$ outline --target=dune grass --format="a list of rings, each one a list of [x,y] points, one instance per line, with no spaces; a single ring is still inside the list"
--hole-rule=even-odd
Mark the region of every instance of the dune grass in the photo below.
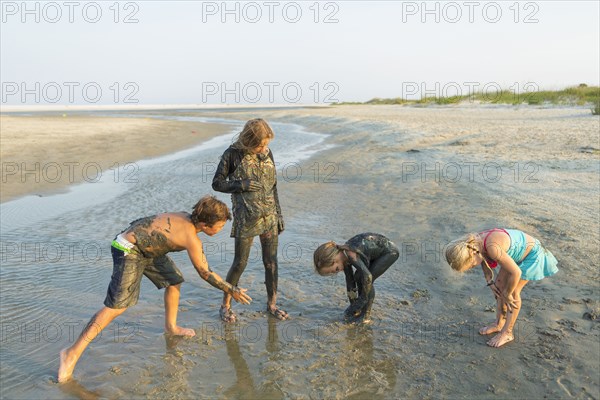
[[[579,86],[571,87],[555,91],[546,90],[522,93],[516,93],[512,90],[503,90],[499,92],[486,93],[478,92],[470,95],[466,95],[443,97],[427,97],[417,100],[410,100],[399,97],[393,98],[374,98],[365,102],[347,102],[337,103],[334,105],[355,105],[359,104],[366,105],[426,105],[433,104],[442,105],[457,104],[463,102],[475,102],[489,104],[507,104],[518,105],[522,104],[535,105],[549,104],[554,105],[592,105],[591,111],[595,115],[600,114],[600,87],[596,86],[588,86],[585,84],[580,84]]]

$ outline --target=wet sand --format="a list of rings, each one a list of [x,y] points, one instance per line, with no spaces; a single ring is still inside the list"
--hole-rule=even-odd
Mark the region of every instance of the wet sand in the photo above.
[[[599,222],[600,216],[600,119],[585,108],[444,107],[439,109],[386,106],[346,106],[327,109],[265,112],[265,119],[291,122],[334,134],[329,142],[338,145],[302,164],[303,179],[282,184],[283,209],[303,223],[293,229],[306,232],[304,242],[342,241],[359,232],[373,231],[386,234],[401,247],[400,259],[375,285],[377,291],[373,345],[380,355],[367,366],[385,375],[389,368],[376,368],[377,363],[391,363],[398,375],[381,387],[373,370],[360,387],[344,369],[358,370],[353,354],[361,345],[342,342],[327,355],[340,362],[336,365],[312,363],[308,369],[322,367],[332,379],[328,386],[309,392],[316,397],[344,397],[355,390],[362,394],[377,392],[384,397],[395,397],[476,398],[514,397],[519,398],[600,398],[600,386],[596,370],[600,354]],[[523,307],[516,326],[517,339],[500,350],[487,347],[477,329],[494,320],[495,303],[479,270],[462,276],[451,271],[441,256],[443,245],[462,234],[494,227],[509,227],[523,230],[538,238],[558,257],[560,272],[551,278],[527,284],[523,292]],[[340,276],[336,290],[322,282],[322,299],[307,302],[324,309],[326,316],[342,311],[345,306],[344,285]],[[310,207],[302,207],[307,192],[312,194]],[[304,283],[291,281],[292,288],[300,292]],[[306,254],[302,267],[310,268],[310,254]],[[395,356],[384,357],[388,350]]]
[[[218,322],[219,293],[198,278],[184,253],[172,256],[187,278],[182,288],[180,324],[195,328],[199,335],[188,341],[162,336],[162,295],[146,279],[139,302],[87,349],[74,372],[75,381],[67,385],[54,384],[59,349],[72,342],[66,327],[74,326],[75,335],[102,303],[111,272],[110,254],[104,251],[97,260],[81,256],[57,262],[36,261],[31,253],[10,255],[2,270],[3,346],[3,395],[23,399],[42,394],[55,398],[357,398],[600,398],[600,382],[596,372],[600,355],[599,220],[599,119],[583,108],[442,107],[433,108],[347,106],[324,109],[260,110],[260,116],[271,122],[293,123],[330,136],[321,146],[333,146],[302,161],[279,165],[278,186],[287,229],[280,237],[279,302],[293,319],[279,323],[265,315],[264,273],[256,247],[240,283],[255,300],[251,306],[233,305],[241,321],[231,327]],[[525,286],[515,341],[500,349],[491,349],[476,330],[494,319],[495,302],[479,270],[461,275],[452,272],[440,255],[444,244],[463,233],[497,226],[522,229],[541,240],[559,259],[559,274]],[[219,150],[152,168],[141,183],[108,204],[82,210],[38,224],[34,232],[27,228],[3,234],[3,243],[12,243],[25,234],[35,243],[78,238],[107,247],[105,241],[132,219],[159,210],[188,208],[199,195],[211,192],[209,174],[201,160],[218,160]],[[320,278],[312,270],[312,249],[330,239],[341,242],[362,231],[383,232],[401,247],[400,259],[373,285],[377,292],[370,326],[351,326],[340,323],[346,301],[343,276]],[[210,266],[224,277],[232,261],[233,244],[228,226],[214,238],[202,237]],[[212,116],[245,120],[258,115],[252,112],[171,112],[180,116]],[[272,146],[276,158],[283,151],[285,135],[278,134]],[[60,337],[51,322],[62,328]],[[228,195],[216,194],[227,202]]]
[[[98,180],[102,174],[114,175],[114,167],[126,166],[142,159],[150,158],[188,148],[217,135],[229,131],[224,125],[197,122],[169,121],[145,117],[134,118],[98,116],[84,112],[72,113],[53,112],[41,115],[0,114],[0,158],[2,162],[2,186],[0,201],[4,202],[28,194],[46,195],[62,191],[70,184]]]

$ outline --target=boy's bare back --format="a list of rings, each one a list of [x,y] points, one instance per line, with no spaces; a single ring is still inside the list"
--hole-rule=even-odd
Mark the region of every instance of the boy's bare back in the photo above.
[[[174,251],[181,251],[188,248],[191,241],[200,241],[197,235],[196,229],[191,221],[191,214],[184,212],[177,213],[164,213],[139,219],[132,222],[130,226],[123,234],[126,239],[137,246],[144,254],[155,256],[164,254]]]

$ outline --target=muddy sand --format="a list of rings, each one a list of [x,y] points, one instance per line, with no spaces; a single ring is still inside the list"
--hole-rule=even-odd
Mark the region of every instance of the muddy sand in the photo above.
[[[250,306],[233,305],[241,321],[231,326],[221,324],[217,316],[221,295],[197,276],[184,253],[172,256],[187,278],[182,287],[180,324],[195,328],[199,335],[187,341],[163,336],[162,294],[146,281],[139,301],[84,352],[70,384],[58,385],[54,382],[60,349],[69,343],[103,301],[112,266],[107,243],[131,220],[156,211],[188,209],[200,195],[212,192],[206,161],[216,162],[226,146],[147,168],[141,182],[109,202],[36,222],[2,233],[5,256],[1,272],[3,332],[2,343],[2,397],[102,398],[509,398],[600,398],[600,384],[597,372],[600,349],[599,227],[600,201],[599,119],[583,108],[443,107],[346,106],[323,109],[257,110],[231,112],[191,111],[160,111],[155,114],[183,117],[214,117],[244,121],[257,115],[270,121],[278,134],[272,144],[276,162],[292,143],[307,139],[293,127],[330,135],[315,144],[310,158],[288,159],[279,165],[279,192],[287,226],[279,244],[279,302],[293,319],[280,323],[265,315],[264,271],[256,248],[240,282],[255,300]],[[495,303],[479,269],[462,275],[452,272],[441,256],[444,244],[463,233],[493,227],[518,228],[538,238],[559,260],[559,274],[525,286],[515,341],[499,349],[489,348],[477,329],[494,319]],[[312,249],[328,240],[344,241],[355,234],[370,231],[384,233],[401,247],[400,259],[377,281],[371,326],[347,326],[340,321],[347,302],[343,276],[322,279],[312,271]],[[202,237],[210,266],[223,277],[231,264],[233,248],[229,224],[214,238]],[[35,244],[54,250],[58,241],[93,244],[103,249],[97,258],[75,251],[73,257],[37,254]],[[94,160],[96,154],[81,153],[82,160]],[[229,203],[229,195],[216,194]]]

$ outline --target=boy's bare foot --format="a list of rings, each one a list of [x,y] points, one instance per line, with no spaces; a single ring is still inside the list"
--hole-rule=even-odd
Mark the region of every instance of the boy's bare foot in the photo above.
[[[515,339],[511,332],[501,332],[488,341],[487,344],[492,347],[499,347]]]
[[[500,332],[503,326],[503,324],[498,324],[494,322],[480,329],[479,332],[480,335],[488,335],[493,333]]]
[[[220,317],[223,322],[227,322],[228,323],[237,321],[237,317],[230,307],[223,305],[221,305],[219,313],[220,313]]]
[[[287,312],[275,306],[271,307],[269,306],[268,305],[267,310],[271,315],[280,320],[285,320],[289,318],[289,316]]]
[[[64,383],[71,379],[73,370],[76,364],[76,360],[68,357],[67,352],[67,347],[61,351],[59,356],[60,362],[57,379],[59,383]]]
[[[166,333],[171,335],[180,336],[190,337],[194,337],[196,334],[195,330],[190,328],[184,328],[177,326],[173,327],[175,328],[169,329],[165,329]]]

